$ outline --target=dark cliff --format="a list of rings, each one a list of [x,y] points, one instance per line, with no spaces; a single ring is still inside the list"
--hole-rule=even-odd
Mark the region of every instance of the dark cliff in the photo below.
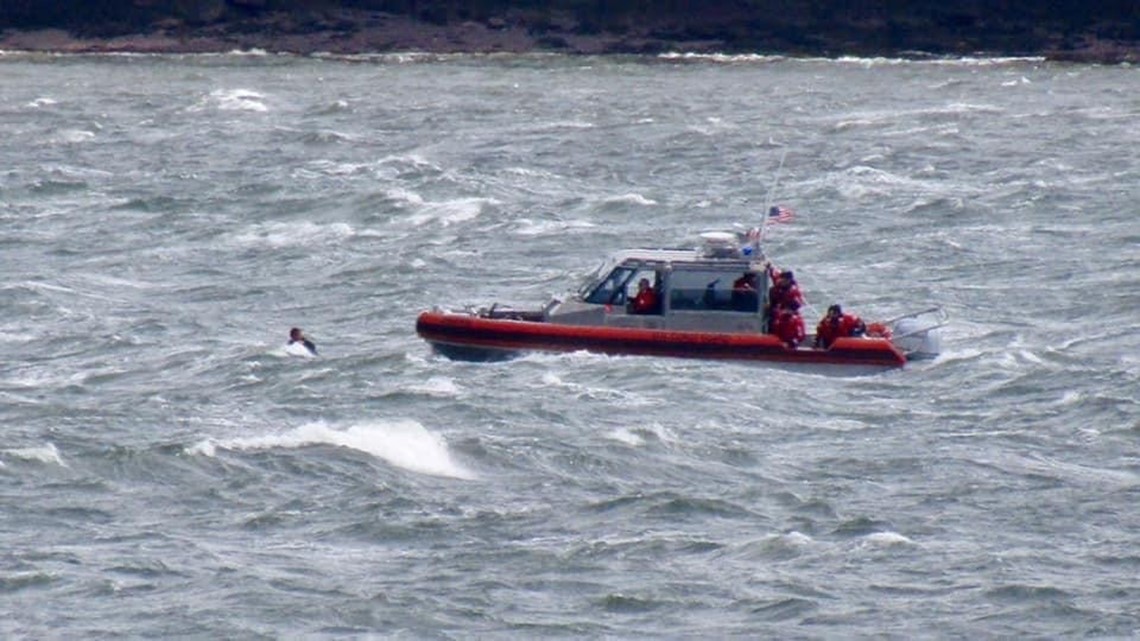
[[[703,0],[349,0],[4,0],[0,5],[0,27],[9,33],[58,28],[100,50],[99,41],[160,34],[186,44],[188,50],[240,45],[303,53],[323,48],[378,51],[417,48],[434,51],[545,50],[590,53],[653,53],[670,50],[734,53],[754,52],[800,55],[1031,55],[1112,62],[1135,61],[1140,35],[1140,4],[1133,0],[1056,0],[1046,3],[1034,0]]]

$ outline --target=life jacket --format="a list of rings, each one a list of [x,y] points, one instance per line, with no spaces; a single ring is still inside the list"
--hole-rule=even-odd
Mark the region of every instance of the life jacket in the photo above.
[[[798,307],[804,307],[804,300],[798,285],[794,283],[786,284],[780,284],[772,286],[769,290],[769,301],[773,308],[788,307],[794,302]]]
[[[866,327],[863,321],[857,316],[850,314],[843,314],[839,324],[840,328],[839,336],[849,337],[854,336],[860,336],[866,331]]]
[[[803,341],[806,335],[803,321],[801,316],[797,313],[790,310],[784,310],[778,313],[773,331],[776,336],[791,347],[796,347]]]
[[[817,326],[816,331],[816,347],[827,348],[833,343],[835,339],[842,335],[841,330],[842,319],[838,318],[824,317]]]
[[[654,290],[651,288],[638,293],[634,299],[632,305],[632,312],[639,314],[649,314],[657,312],[658,296]]]

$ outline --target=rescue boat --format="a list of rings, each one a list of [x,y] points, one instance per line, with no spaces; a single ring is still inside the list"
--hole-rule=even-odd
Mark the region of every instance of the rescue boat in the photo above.
[[[816,348],[810,333],[800,346],[788,345],[769,331],[768,293],[771,282],[771,264],[762,253],[757,235],[710,231],[701,235],[703,243],[694,248],[621,250],[607,257],[585,280],[576,293],[553,298],[540,308],[529,309],[498,305],[454,310],[434,308],[418,315],[415,331],[439,353],[454,360],[491,361],[508,359],[525,352],[588,352],[612,355],[650,356],[829,366],[900,367],[913,359],[935,357],[941,348],[938,329],[946,323],[946,315],[936,307],[868,325],[864,335],[836,338],[827,348]],[[634,301],[639,283],[644,279],[653,287],[656,303],[652,309],[635,309]],[[753,278],[754,288],[747,294],[733,286],[743,277]]]

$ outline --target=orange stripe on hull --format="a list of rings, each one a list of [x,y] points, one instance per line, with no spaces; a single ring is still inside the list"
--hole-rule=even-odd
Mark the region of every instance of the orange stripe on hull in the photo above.
[[[773,335],[659,330],[568,325],[512,320],[489,319],[463,314],[424,311],[417,319],[417,333],[442,352],[453,357],[482,360],[509,357],[513,352],[528,351],[568,352],[581,350],[612,355],[643,355],[722,360],[765,361],[769,362],[897,367],[904,365],[907,359],[889,341],[881,339],[840,338],[828,350],[790,349]]]

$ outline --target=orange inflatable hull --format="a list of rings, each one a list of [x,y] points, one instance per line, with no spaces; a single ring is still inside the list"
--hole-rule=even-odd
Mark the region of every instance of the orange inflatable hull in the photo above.
[[[750,361],[796,364],[902,367],[907,359],[889,340],[881,338],[840,338],[828,349],[790,348],[772,335],[580,326],[518,320],[481,318],[470,314],[429,311],[420,314],[416,325],[417,333],[440,353],[457,360],[502,360],[527,351],[561,352],[583,351],[611,355],[657,356],[717,360]]]

